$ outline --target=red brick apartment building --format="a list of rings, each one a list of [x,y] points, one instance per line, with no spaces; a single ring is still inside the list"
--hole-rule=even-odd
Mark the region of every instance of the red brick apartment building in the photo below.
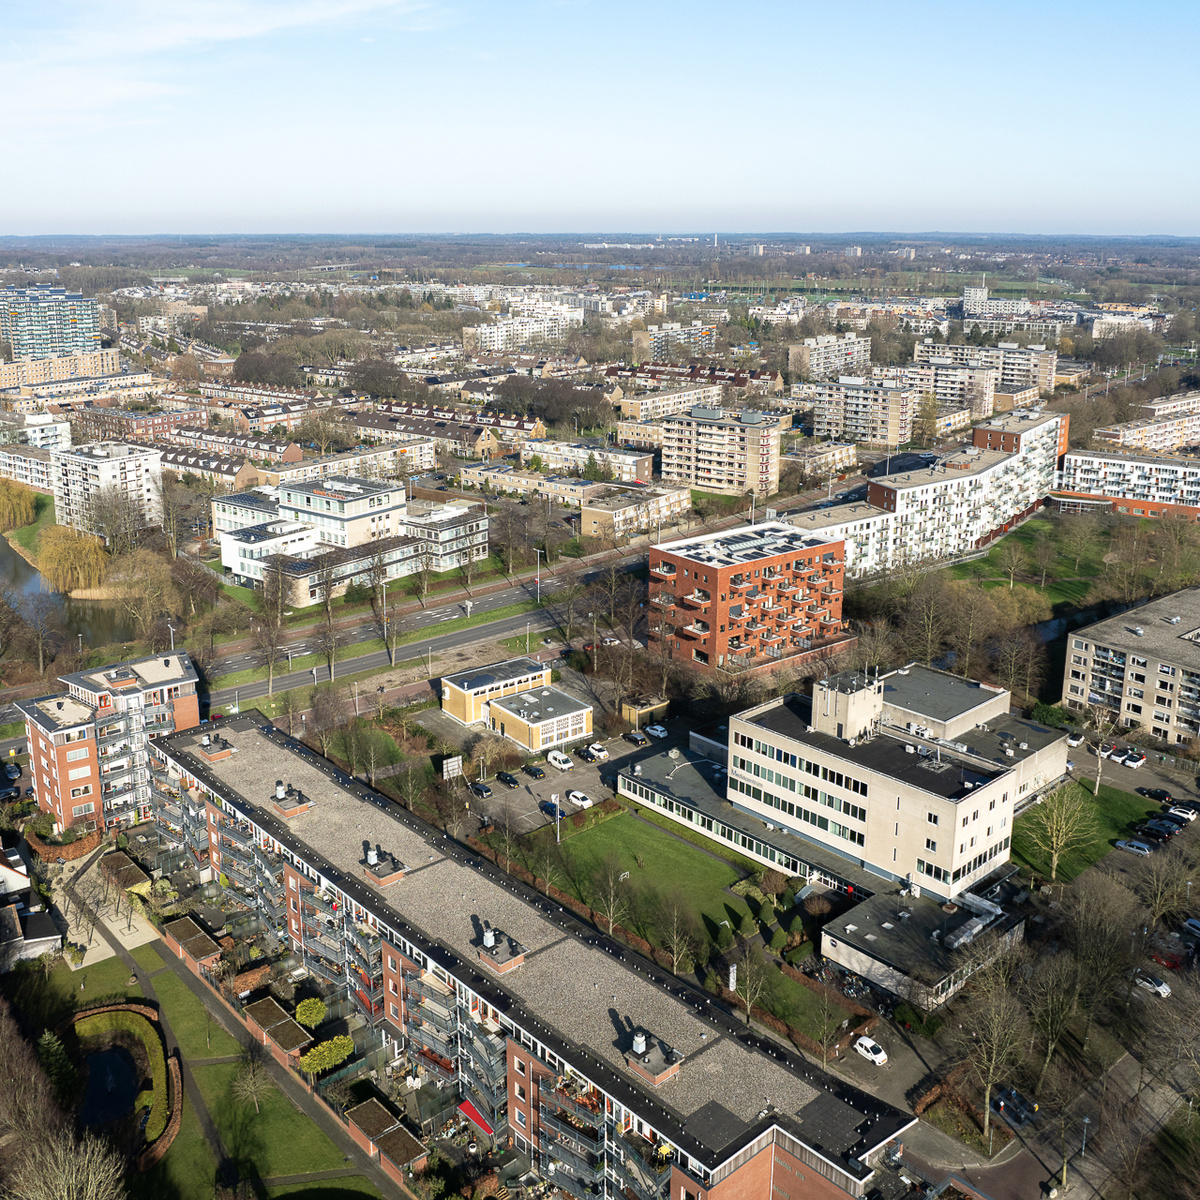
[[[186,653],[177,651],[61,677],[69,691],[16,704],[25,718],[30,758],[30,775],[39,806],[54,816],[58,831],[80,821],[107,829],[132,825],[151,816],[149,741],[162,734],[193,728],[199,724],[197,674]]]
[[[653,546],[650,552],[650,643],[666,642],[669,656],[707,671],[767,670],[824,657],[852,641],[841,618],[844,583],[844,541],[824,539],[782,522],[767,523]]]

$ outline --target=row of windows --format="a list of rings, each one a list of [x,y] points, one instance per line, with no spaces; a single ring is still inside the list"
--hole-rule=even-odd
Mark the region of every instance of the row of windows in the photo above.
[[[970,875],[997,856],[1008,851],[1012,838],[1006,837],[989,849],[980,853],[969,862],[959,867],[952,873],[922,859],[917,860],[917,872],[943,883],[957,883],[963,878]],[[927,839],[927,847],[936,850],[936,844],[931,846]]]
[[[784,800],[738,779],[729,777],[729,787],[753,799],[769,805],[798,820],[814,825],[817,829],[845,839],[859,846],[865,846],[865,834],[789,801]],[[865,819],[865,811],[857,810],[864,813],[861,819]]]
[[[735,731],[733,735],[734,744],[775,761],[820,777],[824,781],[866,797],[869,792],[866,782],[826,766],[803,759],[795,754],[754,739]],[[791,782],[784,784],[791,790],[797,790]],[[753,774],[758,775],[760,770],[755,766]],[[749,770],[741,759],[744,769]],[[775,782],[781,781],[777,775]]]

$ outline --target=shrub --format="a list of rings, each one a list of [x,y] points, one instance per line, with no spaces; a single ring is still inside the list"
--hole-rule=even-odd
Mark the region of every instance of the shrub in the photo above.
[[[785,931],[781,929],[776,929],[772,936],[769,944],[771,949],[775,951],[779,951],[783,949],[786,943],[787,935]]]
[[[311,1074],[316,1074],[336,1067],[346,1060],[354,1051],[354,1039],[347,1035],[338,1035],[319,1044],[300,1058],[299,1063],[302,1069]]]
[[[806,941],[795,948],[786,956],[786,960],[790,965],[795,966],[813,953],[814,949],[814,944],[810,941]]]
[[[1073,718],[1060,706],[1047,704],[1040,701],[1033,706],[1031,713],[1031,719],[1040,724],[1052,727],[1064,727],[1072,724]]]
[[[792,918],[788,926],[788,932],[794,934],[804,933],[805,931],[803,916],[800,914],[796,914]]]
[[[298,1023],[311,1029],[321,1024],[327,1014],[327,1008],[323,1001],[314,997],[303,1000],[297,1007],[295,1017]]]

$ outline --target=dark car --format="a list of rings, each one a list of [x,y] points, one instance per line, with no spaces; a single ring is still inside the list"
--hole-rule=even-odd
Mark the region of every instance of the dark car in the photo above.
[[[561,819],[564,814],[560,806],[551,801],[542,801],[539,805],[539,809],[552,820]]]
[[[19,787],[10,787],[0,791],[0,803],[9,803],[14,802],[20,799],[21,793]]]
[[[497,772],[495,779],[509,789],[516,789],[520,786],[519,781],[515,776],[507,772]]]
[[[1035,1119],[1039,1105],[1028,1100],[1014,1089],[1002,1086],[998,1088],[991,1104],[992,1111],[1013,1128],[1018,1130],[1029,1124]]]
[[[1138,788],[1138,793],[1149,799],[1165,804],[1172,804],[1172,795],[1167,790],[1159,788]]]
[[[1160,843],[1170,841],[1178,830],[1174,828],[1165,827],[1149,823],[1136,827],[1135,832],[1140,839],[1154,841]]]
[[[20,764],[15,762],[5,763],[5,773],[9,779],[14,780],[20,778],[23,772]]]
[[[649,740],[643,734],[636,730],[632,730],[624,735],[624,740],[636,746],[644,746],[649,744]]]
[[[476,797],[483,798],[488,798],[492,796],[492,790],[486,783],[475,783],[471,785],[471,791]]]
[[[585,746],[576,752],[579,758],[588,763],[598,761],[597,756],[587,748]]]
[[[528,776],[536,780],[540,780],[546,777],[545,772],[542,768],[532,764],[527,764],[522,767],[523,772]]]

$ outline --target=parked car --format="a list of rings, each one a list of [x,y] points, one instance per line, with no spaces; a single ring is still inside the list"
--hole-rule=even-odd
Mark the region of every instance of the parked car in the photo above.
[[[536,780],[540,780],[546,778],[546,773],[541,767],[531,764],[527,764],[522,767],[523,772],[528,776]]]
[[[486,783],[475,783],[471,785],[471,792],[477,797],[483,799],[489,798],[493,795],[492,790]]]
[[[587,746],[574,751],[582,760],[588,763],[592,763],[597,761],[597,756]]]
[[[10,787],[0,791],[0,803],[7,803],[14,802],[20,799],[21,792],[19,787]]]
[[[1171,818],[1175,818],[1190,823],[1196,819],[1197,815],[1196,811],[1192,809],[1179,806],[1171,806],[1163,815],[1164,819]]]
[[[1170,793],[1164,789],[1158,788],[1139,788],[1134,790],[1139,794],[1149,799],[1165,804],[1172,804],[1172,797]]]
[[[657,739],[666,739],[669,735],[668,730],[660,724],[652,724],[644,728],[645,733]]]
[[[1144,857],[1148,857],[1152,852],[1152,848],[1143,842],[1132,840],[1121,839],[1115,842],[1115,847],[1137,856]]]
[[[1186,828],[1189,823],[1189,818],[1169,810],[1154,818],[1154,821],[1172,825],[1178,830]]]
[[[592,807],[593,803],[589,797],[581,791],[575,790],[567,792],[567,799],[574,803],[579,807],[584,809]]]
[[[640,732],[636,730],[632,730],[624,735],[624,740],[636,746],[644,746],[649,744],[649,740]]]
[[[539,805],[539,809],[552,820],[560,820],[564,814],[560,806],[551,801],[542,801]]]
[[[609,759],[609,752],[601,743],[594,743],[587,747],[597,761],[603,761]]]
[[[1073,733],[1068,735],[1067,742],[1068,746],[1072,748],[1080,746],[1085,740],[1084,735],[1080,733]]]
[[[547,762],[559,770],[564,772],[573,769],[573,764],[570,758],[564,752],[557,750],[550,750],[547,754]]]
[[[1147,760],[1145,754],[1137,751],[1129,751],[1121,761],[1127,767],[1136,769],[1143,765]]]
[[[886,1065],[888,1061],[888,1056],[882,1047],[867,1036],[862,1035],[854,1043],[854,1048],[857,1053],[875,1065],[880,1066]]]
[[[1178,827],[1160,825],[1149,822],[1143,822],[1135,827],[1134,831],[1140,839],[1161,842],[1169,841],[1178,831]]]
[[[507,772],[498,772],[495,779],[509,789],[516,789],[520,786],[519,781],[515,776]]]
[[[1102,743],[1097,748],[1097,753],[1100,758],[1107,759],[1117,751],[1115,744],[1109,743]]]
[[[1151,992],[1163,998],[1171,996],[1171,988],[1164,980],[1140,970],[1135,974],[1135,981],[1138,987]]]
[[[1177,952],[1167,948],[1156,948],[1151,950],[1150,957],[1152,961],[1170,970],[1180,970],[1184,964],[1184,957]]]
[[[602,640],[602,645],[608,647],[616,646],[621,644],[618,638],[610,636],[605,636]]]
[[[1038,1111],[1037,1103],[1029,1101],[1012,1087],[1002,1086],[997,1089],[991,1103],[992,1111],[1013,1128],[1020,1129],[1033,1121]]]
[[[9,779],[14,780],[20,778],[23,772],[20,764],[13,762],[5,764],[5,773]]]
[[[1196,918],[1189,918],[1183,922],[1182,931],[1192,936],[1200,937],[1200,921]]]
[[[1168,834],[1173,836],[1180,831],[1180,825],[1163,817],[1155,817],[1140,824],[1139,829],[1147,829]]]

